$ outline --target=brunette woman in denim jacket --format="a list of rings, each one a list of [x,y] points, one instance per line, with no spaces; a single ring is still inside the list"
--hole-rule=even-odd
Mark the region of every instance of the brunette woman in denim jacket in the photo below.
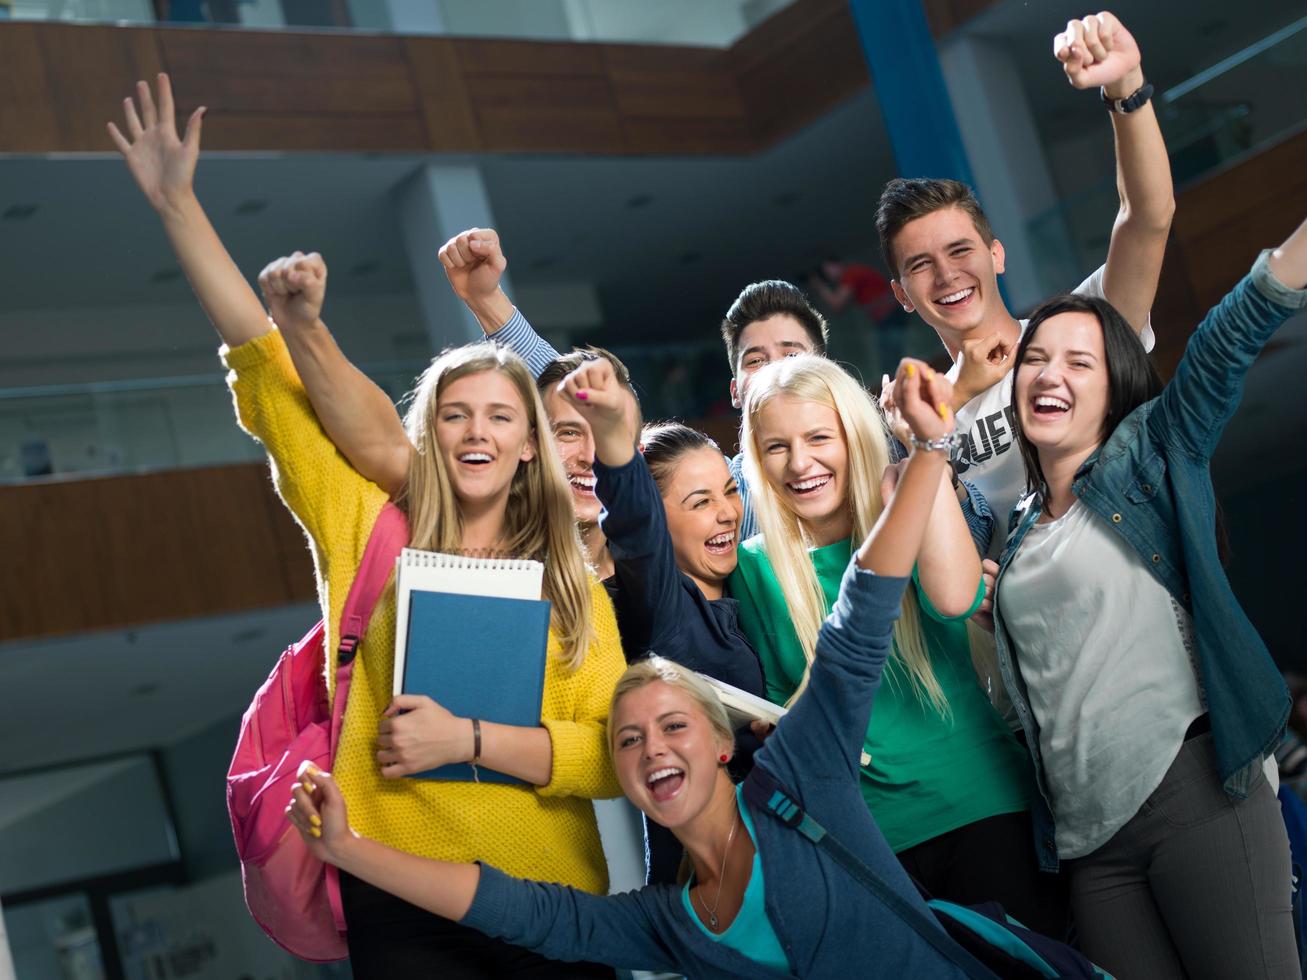
[[[1085,953],[1120,979],[1300,977],[1290,910],[1290,860],[1284,825],[1262,764],[1282,735],[1290,701],[1279,673],[1232,592],[1217,555],[1210,458],[1240,399],[1245,375],[1280,323],[1307,304],[1307,228],[1305,223],[1276,251],[1263,253],[1247,276],[1210,312],[1195,332],[1173,378],[1164,388],[1126,321],[1104,300],[1074,296],[1056,297],[1036,311],[1017,351],[1013,406],[1031,488],[1015,509],[997,577],[994,616],[1001,671],[1035,761],[1042,798],[1036,801],[1037,848],[1047,869],[1068,862],[1075,916]]]

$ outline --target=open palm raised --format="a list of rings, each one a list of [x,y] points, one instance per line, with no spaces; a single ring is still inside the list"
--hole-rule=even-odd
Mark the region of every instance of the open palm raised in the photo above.
[[[206,107],[197,108],[188,119],[184,138],[179,138],[175,122],[175,107],[169,77],[162,72],[157,76],[158,96],[157,106],[149,85],[143,81],[137,82],[137,98],[140,103],[140,111],[131,97],[124,99],[125,136],[113,122],[108,123],[108,132],[127,163],[128,169],[151,205],[159,212],[174,206],[191,192],[200,146],[201,121]]]

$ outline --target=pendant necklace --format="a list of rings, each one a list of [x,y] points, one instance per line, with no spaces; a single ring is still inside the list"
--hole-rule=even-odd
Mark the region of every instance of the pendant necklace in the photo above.
[[[709,919],[709,928],[715,932],[719,929],[719,922],[716,911],[720,903],[722,888],[724,881],[730,846],[739,822],[737,809],[736,813],[737,819],[733,820],[723,852],[723,858],[721,868],[721,875],[715,899],[711,909],[708,906],[703,896],[703,889],[701,884],[699,891],[699,902]]]

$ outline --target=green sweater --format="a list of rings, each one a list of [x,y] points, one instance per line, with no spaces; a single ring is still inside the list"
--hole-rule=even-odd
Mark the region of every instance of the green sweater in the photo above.
[[[980,689],[971,661],[965,622],[975,608],[952,620],[937,613],[918,584],[922,628],[937,679],[949,703],[951,717],[946,719],[917,690],[896,657],[889,660],[866,733],[861,784],[862,796],[892,848],[896,853],[978,820],[1027,809],[1030,791],[1029,759]],[[784,704],[801,681],[807,663],[760,535],[747,541],[739,550],[739,564],[730,581],[730,593],[738,600],[740,626],[761,656],[770,701]],[[810,551],[829,612],[853,552],[850,539]],[[984,598],[981,584],[975,606]]]

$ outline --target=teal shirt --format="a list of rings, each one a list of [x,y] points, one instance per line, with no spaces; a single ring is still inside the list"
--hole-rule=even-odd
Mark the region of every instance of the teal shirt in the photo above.
[[[682,903],[686,912],[702,932],[712,940],[734,949],[750,959],[784,973],[790,973],[789,961],[765,911],[765,887],[762,865],[752,818],[740,787],[736,787],[738,805],[745,829],[754,843],[755,851],[751,873],[742,904],[733,922],[722,934],[715,934],[706,927],[695,912],[690,895],[691,882],[687,882],[682,891]]]
[[[864,751],[871,761],[861,769],[861,789],[865,802],[895,853],[984,818],[1027,810],[1031,787],[1030,760],[979,687],[971,660],[965,622],[975,608],[956,618],[943,617],[916,586],[922,630],[935,674],[948,702],[951,715],[944,717],[917,690],[896,657],[889,660],[865,736]],[[731,594],[738,600],[740,625],[760,655],[766,678],[768,699],[783,705],[801,682],[807,663],[761,537],[755,537],[739,548],[739,564],[730,581]],[[809,551],[830,611],[853,551],[850,539]],[[975,606],[984,597],[981,582]]]

